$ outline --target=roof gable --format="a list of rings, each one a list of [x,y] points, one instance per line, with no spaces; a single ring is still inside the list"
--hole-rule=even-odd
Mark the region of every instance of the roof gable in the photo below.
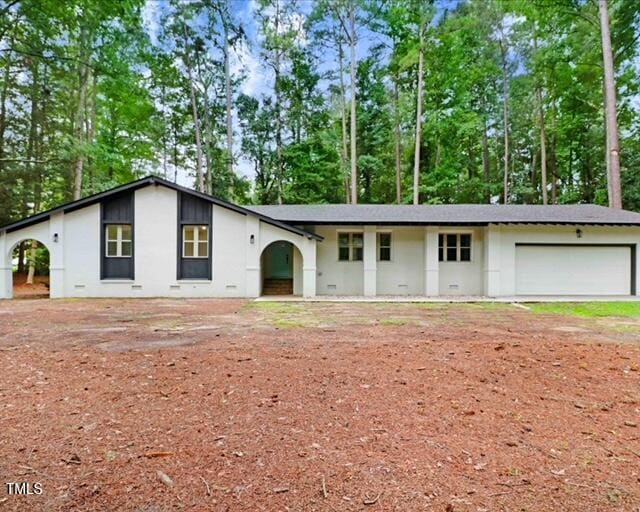
[[[214,197],[176,184],[156,176],[150,176],[68,203],[59,206],[4,226],[0,226],[0,233],[15,231],[48,220],[50,216],[60,212],[69,213],[98,203],[105,199],[126,191],[131,191],[153,185],[159,185],[203,199],[216,205],[236,212],[243,215],[250,215],[258,218],[262,221],[299,235],[318,240],[323,240],[321,236],[315,234],[270,217],[266,215]]]

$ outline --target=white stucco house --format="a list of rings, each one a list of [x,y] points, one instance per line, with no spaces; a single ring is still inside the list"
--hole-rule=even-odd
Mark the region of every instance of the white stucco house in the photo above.
[[[638,289],[638,244],[640,240],[640,214],[591,205],[294,205],[241,207],[154,177],[148,177],[47,211],[0,228],[0,298],[12,298],[12,253],[18,242],[34,239],[45,245],[50,251],[50,297],[253,297],[276,294],[347,296],[522,296],[585,295],[634,296]]]

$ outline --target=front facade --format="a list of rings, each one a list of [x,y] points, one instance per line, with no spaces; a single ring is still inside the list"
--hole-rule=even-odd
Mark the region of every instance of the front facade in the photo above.
[[[321,205],[315,206],[267,206],[243,208],[152,177],[66,205],[0,229],[0,298],[12,297],[13,250],[20,241],[35,239],[47,247],[50,254],[50,296],[55,297],[252,297],[283,294],[306,296],[471,296],[636,295],[640,214],[588,205],[564,207],[477,205],[424,206]]]

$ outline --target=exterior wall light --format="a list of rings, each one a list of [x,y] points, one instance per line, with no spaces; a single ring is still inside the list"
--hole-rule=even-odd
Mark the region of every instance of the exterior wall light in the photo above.
[[[582,238],[582,234],[583,234],[581,229],[576,229],[576,235],[578,239]]]
[[[255,242],[255,236],[256,235],[252,234],[250,236],[250,244],[254,244]]]
[[[53,237],[53,241],[54,243],[58,243],[59,239],[59,237],[58,233],[54,233]]]

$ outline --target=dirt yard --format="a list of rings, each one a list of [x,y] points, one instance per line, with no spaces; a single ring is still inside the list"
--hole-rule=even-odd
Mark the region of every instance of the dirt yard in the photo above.
[[[640,511],[640,319],[587,319],[539,314],[509,305],[367,304],[281,304],[223,300],[158,300],[41,300],[0,302],[0,474],[5,482],[42,483],[43,494],[18,497],[0,491],[0,510],[247,511],[579,511]]]
[[[33,284],[27,284],[27,274],[13,273],[13,297],[17,299],[26,298],[48,298],[49,294],[49,276],[35,276]]]

